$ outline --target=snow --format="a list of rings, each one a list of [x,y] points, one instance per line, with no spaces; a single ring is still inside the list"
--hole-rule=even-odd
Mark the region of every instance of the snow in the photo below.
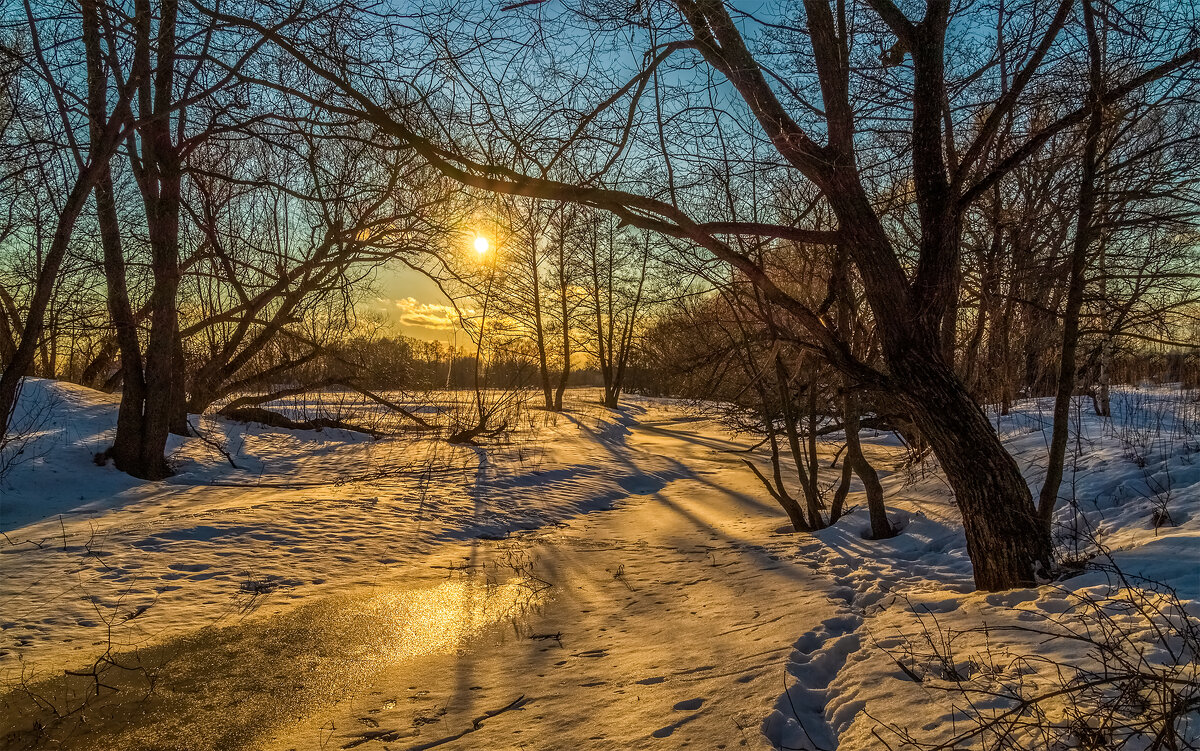
[[[613,433],[620,423],[580,417],[542,426],[537,438],[490,448],[452,446],[430,439],[379,441],[346,430],[294,431],[267,429],[212,417],[192,418],[208,439],[231,450],[236,470],[208,442],[176,438],[169,459],[179,472],[167,481],[144,483],[91,460],[111,442],[116,404],[111,397],[67,384],[33,380],[24,396],[50,395],[59,406],[27,452],[36,458],[17,466],[5,480],[0,505],[0,530],[7,536],[0,563],[5,572],[4,619],[21,625],[0,632],[0,669],[20,654],[26,663],[35,663],[40,653],[93,642],[95,637],[68,624],[97,623],[96,605],[141,613],[124,646],[183,629],[195,622],[197,607],[223,613],[247,582],[268,581],[283,599],[300,600],[314,587],[364,584],[448,540],[504,536],[507,532],[558,522],[585,511],[609,507],[641,480],[636,468],[614,465],[604,444],[586,437]]]
[[[890,540],[867,541],[865,507],[812,537],[783,532],[783,515],[741,463],[742,440],[669,400],[631,398],[619,412],[600,408],[594,392],[574,391],[563,416],[531,411],[509,442],[457,447],[417,434],[379,440],[352,431],[279,431],[208,416],[191,416],[205,438],[173,439],[170,459],[178,473],[164,482],[142,483],[91,459],[112,440],[116,399],[70,384],[29,379],[21,398],[38,430],[0,486],[0,687],[6,690],[3,725],[33,720],[29,686],[51,696],[65,668],[79,670],[109,653],[158,671],[153,695],[132,715],[127,702],[143,672],[112,670],[104,675],[129,689],[91,701],[86,724],[70,718],[55,726],[72,748],[727,748],[869,749],[904,746],[898,731],[933,744],[970,729],[969,695],[978,709],[1004,711],[1012,697],[962,693],[1009,685],[1013,680],[1046,681],[1055,663],[1088,666],[1090,645],[1031,632],[1118,622],[1144,648],[1139,658],[1194,682],[1196,655],[1158,633],[1192,623],[1200,590],[1200,406],[1193,393],[1162,387],[1116,391],[1112,420],[1096,418],[1085,401],[1077,406],[1057,531],[1087,530],[1078,557],[1105,549],[1081,575],[1031,590],[975,593],[953,497],[934,467],[898,470],[904,449],[887,433],[863,443],[883,477],[890,516],[904,531]],[[1031,399],[995,423],[1036,491],[1044,471],[1050,403]],[[340,393],[281,406],[301,417],[369,409]],[[1145,590],[1138,576],[1171,585],[1182,602]],[[1027,727],[1020,742],[1042,748]]]
[[[969,736],[975,720],[1016,706],[1011,696],[995,696],[1014,685],[1061,686],[1078,667],[1095,668],[1096,649],[1072,636],[1121,627],[1124,643],[1155,669],[1197,685],[1196,643],[1181,645],[1175,635],[1195,629],[1200,577],[1200,394],[1169,388],[1124,388],[1113,394],[1113,418],[1099,419],[1085,400],[1075,402],[1067,470],[1055,518],[1056,536],[1067,555],[1097,556],[1084,575],[1034,589],[992,594],[973,591],[970,565],[951,493],[935,472],[922,477],[893,473],[883,481],[890,512],[906,524],[903,534],[884,542],[861,539],[868,524],[864,508],[792,552],[794,559],[817,568],[844,587],[844,604],[838,617],[797,641],[789,668],[794,684],[762,727],[779,748],[918,748],[953,742],[955,748],[984,748],[981,737]],[[1006,446],[1022,466],[1035,496],[1044,475],[1051,401],[1029,399],[1008,415],[993,417]],[[1041,748],[1080,740],[1066,733],[1044,734],[1048,719],[1038,728],[1014,730],[1014,748]],[[1104,747],[1146,748],[1152,738],[1116,738]],[[1193,711],[1184,734],[1189,743],[1200,741],[1200,720]],[[1180,601],[1153,594],[1162,584],[1172,589]],[[1156,527],[1155,512],[1165,509],[1170,520]],[[808,713],[792,707],[802,695]],[[1077,529],[1084,541],[1071,543]],[[829,662],[838,666],[831,680]]]

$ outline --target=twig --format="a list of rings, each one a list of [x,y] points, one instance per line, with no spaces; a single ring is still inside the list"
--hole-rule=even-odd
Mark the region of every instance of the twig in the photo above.
[[[512,702],[498,709],[488,711],[472,720],[472,726],[458,733],[429,742],[410,747],[405,751],[423,751],[458,740],[470,733],[479,729],[484,721],[508,711],[523,708],[530,700],[526,699],[525,695],[521,695]]]
[[[196,425],[192,424],[189,419],[188,424],[194,435],[203,442],[216,450],[224,456],[232,468],[237,469],[241,469],[234,461],[230,453],[225,448],[215,441],[209,438],[202,433]]]

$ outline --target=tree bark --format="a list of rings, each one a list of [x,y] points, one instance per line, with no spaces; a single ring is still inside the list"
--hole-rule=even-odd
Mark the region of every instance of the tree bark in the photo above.
[[[977,588],[992,591],[1036,585],[1050,573],[1052,560],[1052,547],[1049,534],[1039,520],[1029,489],[1015,461],[1005,450],[983,411],[972,399],[950,369],[935,357],[914,355],[903,361],[903,370],[896,375],[909,411],[939,460],[960,509]]]
[[[111,169],[105,165],[94,189],[98,224],[103,252],[103,265],[106,281],[107,305],[115,333],[115,339],[120,357],[120,373],[122,385],[122,398],[119,406],[115,442],[108,452],[118,470],[135,472],[140,464],[142,425],[142,410],[145,388],[136,319],[129,296],[124,258]],[[100,46],[99,14],[96,0],[85,0],[82,5],[85,47],[89,82],[89,114],[93,139],[98,138],[100,125],[106,120],[107,94],[107,76]]]
[[[98,219],[104,256],[104,268],[107,290],[107,305],[115,330],[120,356],[120,371],[122,386],[122,397],[118,412],[116,436],[110,454],[117,468],[126,472],[135,472],[140,465],[142,426],[142,408],[145,397],[145,387],[137,324],[130,302],[126,278],[126,271],[114,198],[111,176],[106,174],[95,190]]]
[[[140,422],[131,419],[119,424],[113,455],[122,454],[123,470],[141,479],[161,479],[172,474],[164,455],[167,438],[173,428],[185,433],[186,415],[182,381],[182,347],[178,323],[177,296],[180,279],[179,244],[180,189],[182,166],[178,148],[172,142],[172,108],[177,6],[176,0],[162,0],[158,30],[153,46],[157,49],[154,76],[143,79],[138,91],[139,114],[144,120],[139,139],[127,138],[131,159],[144,205],[149,238],[153,286],[148,307],[150,329],[141,366],[141,380],[127,396],[141,399],[129,407],[140,412]],[[135,7],[137,41],[134,56],[134,67],[145,71],[150,69],[152,15],[149,0],[139,0]],[[139,144],[141,148],[140,161],[136,155]],[[114,265],[112,283],[118,271]],[[126,389],[132,379],[125,377]]]

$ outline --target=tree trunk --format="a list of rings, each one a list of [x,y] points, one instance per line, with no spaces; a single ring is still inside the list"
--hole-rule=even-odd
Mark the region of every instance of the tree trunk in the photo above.
[[[776,352],[773,358],[773,365],[776,378],[777,395],[782,409],[785,433],[796,468],[799,482],[804,493],[808,518],[807,525],[810,530],[820,529],[825,526],[821,516],[815,491],[816,483],[809,460],[802,446],[797,425],[799,418],[792,403],[787,370],[782,361],[782,357]]]
[[[924,279],[919,268],[913,287],[905,287],[896,271],[897,257],[857,178],[851,173],[836,184],[838,221],[848,236],[844,240],[860,272],[877,325],[889,377],[921,433],[939,459],[960,508],[977,588],[992,591],[1034,585],[1051,570],[1052,546],[1049,532],[1040,524],[1030,491],[1015,461],[1004,448],[985,415],[943,356],[941,319],[936,311],[957,292],[953,258],[958,252],[959,218],[937,208],[938,202],[925,195],[930,215],[923,224],[929,247],[923,249]],[[940,158],[931,147],[926,157]],[[919,297],[912,290],[922,287]]]
[[[847,459],[843,461],[842,472],[830,506],[829,524],[834,524],[842,515],[845,501],[848,495],[853,473],[853,466],[848,456]]]
[[[555,410],[555,396],[552,386],[548,364],[548,358],[539,315],[539,319],[536,338],[539,362],[539,371],[544,399],[545,408],[551,411]]]
[[[141,132],[141,163],[135,169],[145,209],[149,239],[153,285],[149,305],[150,330],[143,363],[144,392],[138,456],[127,472],[143,479],[160,479],[172,474],[164,456],[167,437],[180,420],[182,363],[177,304],[177,294],[180,281],[179,246],[180,188],[182,168],[178,147],[172,142],[172,106],[175,57],[175,29],[178,6],[174,0],[163,0],[155,44],[157,57],[153,79],[144,81],[139,94],[139,115],[146,119]],[[151,14],[148,1],[138,2],[138,42],[134,64],[148,68],[151,45]],[[135,150],[135,142],[130,138],[130,152]]]
[[[554,397],[553,410],[559,412],[563,411],[563,399],[570,375],[571,361],[570,333],[567,321],[567,308],[564,286],[563,301],[563,336],[562,349],[563,365]]]
[[[1099,48],[1090,0],[1083,0],[1083,12],[1090,53],[1089,77],[1091,98],[1095,106],[1089,119],[1083,150],[1076,227],[1071,255],[1066,304],[1064,312],[1060,363],[1054,407],[1052,432],[1045,480],[1039,497],[1038,514],[1049,531],[1063,475],[1070,417],[1070,404],[1076,385],[1076,362],[1079,337],[1079,322],[1086,279],[1087,254],[1094,232],[1093,218],[1096,206],[1096,183],[1099,141],[1103,125],[1103,109],[1098,105],[1101,83]]]
[[[860,426],[860,419],[858,401],[853,395],[847,394],[844,403],[844,418],[847,452],[845,465],[852,468],[864,484],[871,526],[871,539],[885,539],[893,536],[895,532],[887,517],[882,488],[878,474],[864,456],[859,436]]]
[[[20,340],[11,359],[0,376],[0,436],[6,435],[19,392],[21,383],[34,361],[44,328],[45,316],[55,285],[60,267],[73,233],[74,226],[82,210],[88,194],[92,189],[97,171],[94,166],[88,166],[78,175],[58,220],[51,246],[41,267]]]
[[[535,339],[537,349],[540,380],[543,392],[545,408],[549,410],[554,410],[554,399],[549,370],[541,303],[540,272],[537,262],[536,243],[537,239],[535,235],[531,240],[533,244],[530,268],[532,287],[532,299]]]
[[[608,320],[609,325],[605,328],[604,307],[601,301],[601,293],[598,251],[599,239],[597,233],[591,236],[591,264],[593,317],[595,321],[598,365],[601,372],[604,391],[603,405],[609,408],[616,408],[616,401],[613,397],[612,384],[613,373],[611,365],[612,352],[610,347],[606,347],[606,340],[611,344],[610,332],[612,325],[611,315]],[[611,287],[609,291],[611,301]]]
[[[120,370],[122,386],[122,398],[119,406],[116,435],[109,453],[118,469],[133,474],[139,470],[140,464],[142,429],[142,413],[145,397],[145,386],[137,325],[128,294],[125,266],[113,191],[111,175],[104,175],[95,191],[99,226],[104,256],[104,268],[107,287],[107,306],[116,331],[116,339],[120,354]]]
[[[115,341],[120,357],[120,372],[122,387],[114,444],[107,450],[118,469],[133,474],[139,471],[143,430],[142,412],[146,395],[136,317],[130,300],[111,169],[105,165],[97,182],[94,192],[103,257],[108,309],[115,331]],[[100,23],[96,0],[86,0],[83,5],[84,38],[89,80],[89,112],[93,140],[98,137],[100,125],[106,118],[107,96],[107,76],[102,58],[99,35]]]
[[[1110,371],[1111,367],[1111,355],[1112,349],[1111,338],[1107,333],[1102,344],[1099,359],[1099,366],[1098,385],[1099,393],[1096,408],[1097,416],[1111,418],[1111,399],[1110,395],[1111,379]]]
[[[902,366],[896,380],[918,427],[939,460],[960,508],[976,586],[982,590],[993,591],[1036,585],[1050,570],[1053,552],[1049,534],[1038,518],[1028,487],[1015,461],[1005,450],[988,419],[947,366],[936,358],[914,353],[892,367]]]

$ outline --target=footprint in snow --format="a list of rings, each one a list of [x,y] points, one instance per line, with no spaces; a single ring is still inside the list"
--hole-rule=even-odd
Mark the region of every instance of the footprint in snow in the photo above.
[[[195,564],[173,563],[166,567],[175,571],[196,572],[203,571],[209,568],[210,564]]]

